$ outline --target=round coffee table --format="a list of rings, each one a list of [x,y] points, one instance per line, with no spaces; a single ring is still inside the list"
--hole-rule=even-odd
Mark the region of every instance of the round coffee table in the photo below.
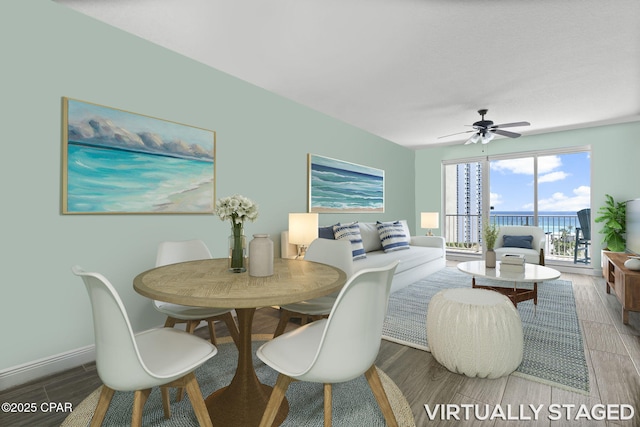
[[[487,268],[484,261],[468,261],[457,264],[459,270],[472,276],[472,288],[488,289],[499,292],[506,296],[517,306],[517,303],[531,299],[537,306],[537,286],[538,282],[558,279],[562,273],[552,268],[535,264],[525,263],[525,268],[523,273],[508,271],[502,272],[500,268],[501,263],[497,262],[495,268]],[[512,282],[514,287],[507,287],[492,285],[478,285],[476,282],[476,277],[491,279],[504,282]],[[518,288],[518,283],[533,283],[533,288]]]

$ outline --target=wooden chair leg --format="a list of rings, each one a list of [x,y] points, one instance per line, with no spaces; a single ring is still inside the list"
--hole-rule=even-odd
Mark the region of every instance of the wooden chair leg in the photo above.
[[[184,391],[185,391],[184,387],[178,387],[177,391],[176,402],[180,402],[183,399],[184,395]]]
[[[193,334],[195,330],[196,326],[198,326],[200,322],[199,320],[188,320],[187,323],[186,331],[191,334]]]
[[[215,332],[215,327],[214,320],[210,319],[207,321],[210,338],[210,340],[213,345],[217,345],[217,338]]]
[[[332,385],[329,383],[325,383],[324,386],[324,427],[331,427],[332,423]]]
[[[398,427],[397,421],[394,414],[383,386],[376,369],[375,365],[373,365],[365,372],[365,376],[374,395],[380,407],[388,427]]]
[[[279,374],[275,385],[272,392],[259,426],[262,427],[271,427],[283,400],[287,389],[289,385],[294,379],[283,374]]]
[[[169,327],[170,328],[174,327],[178,320],[169,316],[168,316],[165,322],[165,327]]]
[[[292,313],[287,310],[281,308],[280,313],[280,319],[273,336],[274,338],[284,333],[286,326],[289,321]]]
[[[102,389],[100,395],[99,400],[90,424],[90,427],[97,427],[101,426],[115,391],[103,384]]]
[[[231,312],[229,312],[221,316],[226,325],[230,335],[238,348],[239,342],[239,332],[238,327],[235,321]]]
[[[186,380],[186,389],[189,396],[189,399],[193,408],[197,419],[201,427],[213,427],[211,419],[208,412],[198,383],[194,374],[190,373],[183,378]]]
[[[163,408],[164,415],[165,419],[170,419],[171,417],[170,400],[170,394],[169,396],[170,388],[168,387],[164,387],[164,385],[161,389]]]
[[[131,427],[142,427],[142,419],[143,409],[146,402],[150,393],[151,393],[151,389],[145,389],[143,390],[136,390],[134,394],[133,410],[132,414],[132,418]]]

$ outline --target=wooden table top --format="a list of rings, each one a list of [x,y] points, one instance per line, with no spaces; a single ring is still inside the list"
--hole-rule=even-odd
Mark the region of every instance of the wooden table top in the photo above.
[[[339,291],[346,282],[346,274],[341,270],[332,266],[308,261],[276,258],[274,262],[274,275],[266,277],[254,277],[246,273],[233,273],[228,271],[228,258],[221,258],[178,263],[155,268],[139,274],[134,280],[134,288],[138,293],[151,299],[190,306],[232,308],[253,308],[274,305],[283,305],[319,297]]]

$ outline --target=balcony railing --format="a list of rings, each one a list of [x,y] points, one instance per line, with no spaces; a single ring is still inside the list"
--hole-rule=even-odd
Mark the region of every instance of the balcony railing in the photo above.
[[[544,230],[546,236],[545,251],[546,257],[565,261],[573,261],[574,257],[576,228],[580,227],[577,215],[553,215],[543,214],[538,216],[538,226]],[[447,214],[445,218],[445,238],[447,246],[450,250],[477,253],[482,253],[482,219],[480,215],[467,215]],[[489,216],[491,223],[499,226],[516,225],[535,225],[534,216],[530,214],[493,214]]]

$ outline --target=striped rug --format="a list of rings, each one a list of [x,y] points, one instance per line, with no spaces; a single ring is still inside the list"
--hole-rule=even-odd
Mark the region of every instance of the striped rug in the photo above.
[[[523,323],[524,343],[524,354],[522,363],[513,374],[561,388],[582,393],[589,393],[589,374],[586,362],[582,335],[577,315],[572,283],[564,280],[555,280],[538,284],[538,303],[536,308],[531,300],[518,303],[518,309]],[[471,287],[471,276],[463,273],[453,267],[448,267],[391,295],[383,332],[384,339],[422,350],[429,351],[426,333],[426,315],[429,302],[432,296],[443,289],[467,287]],[[476,279],[478,284],[488,284],[493,281],[486,279]],[[504,287],[505,281],[498,285]]]

